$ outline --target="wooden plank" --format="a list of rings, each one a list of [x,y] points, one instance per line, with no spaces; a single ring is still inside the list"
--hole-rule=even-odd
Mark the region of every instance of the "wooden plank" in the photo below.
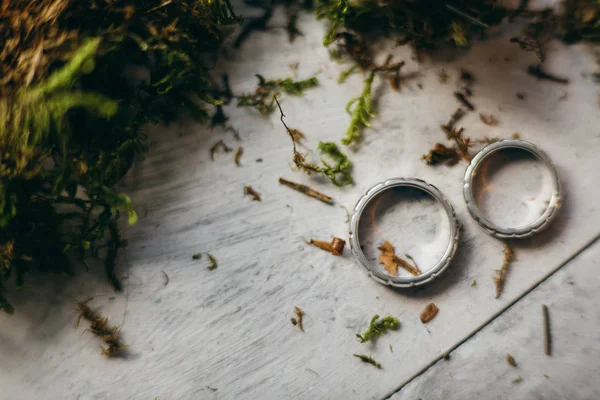
[[[275,113],[267,119],[233,106],[226,108],[232,125],[239,130],[244,150],[240,168],[234,165],[232,155],[218,154],[211,163],[208,149],[222,137],[231,147],[238,144],[229,133],[186,122],[151,129],[151,150],[127,176],[123,188],[137,205],[141,222],[125,231],[130,245],[121,258],[127,293],[114,297],[101,274],[83,272],[73,279],[32,276],[23,292],[10,291],[18,312],[12,317],[0,314],[0,386],[7,397],[88,398],[174,399],[185,398],[377,398],[389,394],[451,346],[459,342],[595,237],[599,231],[597,172],[600,143],[596,88],[584,74],[595,71],[595,59],[583,46],[565,47],[555,44],[546,68],[572,79],[567,87],[532,80],[524,71],[535,60],[533,54],[521,52],[507,40],[519,31],[508,29],[484,44],[478,44],[451,62],[437,57],[417,65],[408,49],[395,48],[396,59],[407,60],[406,73],[419,72],[398,94],[378,79],[375,84],[378,101],[377,116],[357,152],[351,151],[356,186],[340,189],[290,171],[291,145]],[[544,148],[557,164],[567,195],[561,217],[546,234],[515,244],[517,259],[510,270],[501,299],[494,299],[493,273],[502,263],[502,243],[485,235],[469,216],[462,200],[462,177],[465,166],[428,168],[419,157],[445,136],[439,128],[459,106],[454,98],[460,68],[467,68],[476,75],[473,100],[479,112],[492,113],[501,121],[497,127],[484,126],[474,112],[462,121],[468,135],[480,140],[487,136],[509,137],[515,132]],[[345,211],[302,196],[277,182],[279,175],[311,186],[350,208],[371,185],[392,177],[419,177],[439,187],[454,205],[463,228],[460,250],[450,270],[428,287],[418,290],[393,290],[371,281],[347,252],[340,258],[303,244],[302,238],[346,237]],[[355,74],[341,87],[335,80],[345,66],[332,63],[321,42],[324,27],[305,14],[300,18],[305,36],[290,44],[281,32],[256,33],[230,62],[217,68],[229,72],[235,93],[253,90],[255,71],[272,78],[292,75],[287,65],[299,62],[299,79],[317,74],[322,84],[302,97],[283,96],[282,103],[290,126],[300,128],[307,136],[306,146],[313,152],[320,140],[340,141],[350,119],[343,107],[362,90],[362,76]],[[131,355],[126,359],[108,360],[100,356],[98,340],[75,325],[72,297],[80,299],[95,295],[93,304],[121,327]],[[402,327],[371,345],[354,341],[374,314],[398,316]],[[437,317],[426,326],[419,322],[419,313],[432,300],[441,309]],[[196,252],[212,252],[220,264],[216,271],[208,271],[206,260],[191,260]],[[290,323],[295,305],[305,310],[304,334]],[[361,363],[352,353],[369,353],[383,365],[382,371]],[[243,197],[243,185],[252,185],[263,197],[262,203]],[[437,79],[442,67],[452,77],[445,86]],[[526,93],[525,101],[516,98],[517,90]],[[526,172],[515,175],[515,180],[528,178]],[[163,270],[171,279],[165,288]]]
[[[440,361],[393,396],[391,400],[412,399],[463,399],[467,398],[506,399],[591,399],[600,397],[600,387],[597,381],[597,372],[600,368],[600,354],[597,331],[600,318],[596,305],[600,299],[598,291],[600,259],[600,242],[597,242],[486,327],[471,339],[452,352],[450,360]],[[542,305],[547,305],[550,318],[550,330],[553,344],[551,356],[545,355]],[[516,362],[516,368],[511,367],[506,360],[506,353],[511,354]]]

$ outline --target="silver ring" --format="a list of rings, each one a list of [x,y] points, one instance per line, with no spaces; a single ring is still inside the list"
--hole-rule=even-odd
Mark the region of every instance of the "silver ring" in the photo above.
[[[357,202],[350,220],[349,239],[350,246],[353,254],[367,271],[370,277],[382,284],[397,287],[411,287],[421,285],[431,281],[446,269],[454,256],[458,245],[459,233],[459,226],[454,209],[443,194],[434,186],[419,179],[394,178],[378,184],[368,190],[364,196]],[[420,275],[411,277],[394,277],[376,268],[366,257],[361,248],[358,228],[361,216],[366,207],[376,196],[389,189],[400,186],[416,188],[430,195],[443,206],[449,221],[450,233],[447,247],[442,257],[433,268]]]
[[[556,169],[547,154],[531,143],[523,140],[514,140],[503,140],[490,144],[480,151],[472,160],[465,173],[464,180],[463,192],[466,204],[471,215],[484,230],[490,235],[501,238],[523,238],[531,236],[547,227],[557,214],[560,207],[562,198],[561,187]],[[478,168],[488,156],[500,150],[508,148],[513,148],[525,150],[533,155],[544,164],[549,171],[552,177],[552,194],[547,207],[540,217],[532,223],[521,227],[502,227],[493,223],[483,216],[477,206],[473,192],[473,179],[477,176]]]

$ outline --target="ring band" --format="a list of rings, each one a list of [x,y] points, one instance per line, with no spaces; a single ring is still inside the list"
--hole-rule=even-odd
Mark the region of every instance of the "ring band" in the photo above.
[[[445,270],[454,256],[458,245],[459,233],[459,226],[454,209],[443,194],[434,186],[419,179],[412,179],[396,178],[380,183],[369,189],[363,197],[357,202],[350,220],[349,233],[349,242],[353,254],[368,272],[369,276],[379,283],[396,287],[411,287],[421,285],[431,281]],[[411,277],[393,277],[377,269],[366,257],[361,248],[360,239],[358,235],[361,216],[369,203],[378,195],[387,190],[396,187],[409,187],[418,189],[432,196],[444,209],[449,221],[450,234],[448,244],[442,257],[433,268],[420,275]]]
[[[547,227],[557,214],[560,207],[562,198],[561,187],[556,169],[547,154],[531,143],[523,140],[503,140],[490,144],[480,151],[472,160],[465,173],[463,191],[465,201],[471,215],[484,230],[490,235],[501,238],[523,238],[531,236]],[[473,180],[477,175],[478,169],[486,158],[497,151],[510,148],[524,150],[533,155],[546,166],[550,173],[552,178],[552,194],[547,207],[540,217],[530,224],[520,227],[510,228],[498,226],[490,221],[482,215],[475,201],[473,190]]]

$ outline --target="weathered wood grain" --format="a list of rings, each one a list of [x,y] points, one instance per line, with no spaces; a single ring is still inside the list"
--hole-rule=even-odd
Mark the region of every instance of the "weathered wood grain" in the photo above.
[[[600,397],[600,385],[597,378],[600,370],[600,345],[597,333],[600,317],[597,309],[600,259],[600,242],[597,242],[486,327],[452,353],[449,361],[440,361],[393,396],[392,400],[411,399],[500,399],[595,399]],[[553,344],[552,357],[547,356],[544,351],[544,335],[541,305],[546,304],[550,312]],[[518,367],[512,368],[506,361],[506,353],[511,353]],[[520,376],[523,381],[516,383],[512,381]]]
[[[18,312],[13,316],[0,315],[0,398],[99,399],[240,399],[290,398],[313,399],[380,398],[391,393],[446,350],[462,340],[596,236],[600,220],[597,179],[600,144],[597,90],[588,74],[596,69],[594,57],[582,46],[564,47],[554,43],[546,68],[572,79],[567,87],[533,80],[524,71],[535,60],[532,54],[520,52],[508,40],[514,33],[507,28],[485,43],[479,43],[450,61],[441,54],[418,65],[406,48],[393,50],[407,63],[405,72],[419,72],[397,93],[377,79],[377,116],[358,151],[349,153],[355,167],[356,186],[342,189],[291,171],[291,144],[275,114],[266,119],[245,110],[227,107],[232,125],[239,130],[244,151],[239,168],[234,165],[232,154],[217,154],[211,163],[208,149],[220,138],[236,146],[232,134],[187,122],[151,129],[151,149],[126,178],[122,189],[131,195],[141,217],[139,224],[125,230],[130,245],[121,257],[126,293],[115,298],[101,275],[83,272],[71,280],[48,277],[31,278],[23,293],[11,293]],[[419,157],[444,137],[439,127],[458,106],[453,96],[460,68],[468,68],[476,76],[473,101],[480,112],[493,113],[501,124],[489,128],[472,112],[462,121],[468,136],[481,139],[486,136],[510,137],[514,132],[544,148],[557,164],[567,195],[560,219],[545,234],[515,244],[516,256],[500,299],[494,299],[493,271],[502,263],[502,243],[485,235],[469,217],[461,195],[464,166],[430,168]],[[278,184],[279,175],[308,185],[331,196],[349,209],[370,186],[389,177],[419,177],[439,187],[453,203],[464,229],[454,265],[436,282],[421,290],[396,291],[371,281],[347,252],[340,258],[304,244],[301,237],[328,239],[331,235],[347,237],[346,211],[317,202]],[[314,151],[319,140],[340,140],[350,119],[343,107],[362,90],[361,75],[356,73],[341,87],[336,78],[344,66],[331,62],[321,43],[324,27],[305,14],[299,19],[305,36],[290,45],[280,31],[258,33],[216,70],[229,72],[235,93],[253,90],[255,71],[267,77],[284,77],[292,74],[287,65],[299,62],[298,78],[317,75],[322,85],[300,97],[284,97],[282,101],[289,125],[304,131],[308,148]],[[97,338],[74,327],[76,318],[71,296],[80,298],[95,294],[94,305],[121,327],[131,352],[127,359],[109,360],[101,356]],[[399,317],[402,328],[379,339],[376,344],[357,344],[354,334],[363,330],[374,313]],[[433,300],[441,311],[426,327],[419,322],[419,312]],[[207,271],[207,260],[191,260],[196,252],[212,252],[220,264],[216,271]],[[380,371],[352,357],[353,353],[369,353],[384,366]],[[304,310],[304,334],[290,323],[295,304]],[[243,196],[243,185],[251,185],[263,196],[260,203]],[[446,85],[439,83],[437,74],[443,67],[451,78]],[[517,90],[527,94],[525,101],[516,99]],[[171,279],[165,288],[163,270]],[[566,90],[569,99],[559,101]]]

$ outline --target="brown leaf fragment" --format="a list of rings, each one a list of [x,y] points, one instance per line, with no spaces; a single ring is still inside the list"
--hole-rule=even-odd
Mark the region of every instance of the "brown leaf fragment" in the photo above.
[[[385,269],[389,274],[393,276],[397,276],[398,267],[402,267],[414,276],[418,276],[422,273],[419,269],[417,265],[412,265],[405,260],[395,254],[395,249],[393,245],[388,241],[384,241],[384,243],[380,246],[378,248],[381,252],[378,259],[379,263],[385,265]]]
[[[497,126],[499,122],[492,114],[487,115],[480,113],[480,120],[485,124],[489,126]]]
[[[420,320],[422,323],[426,323],[432,320],[437,314],[439,310],[437,306],[433,303],[431,303],[426,306],[424,310],[421,314],[420,316]]]

